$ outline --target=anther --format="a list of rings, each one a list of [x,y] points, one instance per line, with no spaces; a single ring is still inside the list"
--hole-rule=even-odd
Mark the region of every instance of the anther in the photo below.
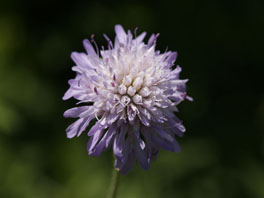
[[[135,38],[136,36],[137,38],[137,33],[136,35],[138,28],[137,26],[134,31]]]
[[[98,57],[99,55],[99,51],[96,41],[95,43],[94,34],[92,34],[91,37],[91,42],[94,43],[96,50]]]
[[[94,87],[94,90],[97,95],[98,95],[98,92],[96,87]]]
[[[108,49],[113,49],[113,45],[111,40],[110,40],[106,34],[103,34],[103,36],[104,36],[108,43]]]

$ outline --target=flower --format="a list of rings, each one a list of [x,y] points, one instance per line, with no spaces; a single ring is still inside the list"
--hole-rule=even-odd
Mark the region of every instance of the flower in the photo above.
[[[193,100],[185,93],[187,80],[179,80],[179,74],[182,69],[178,66],[174,69],[172,69],[178,53],[169,51],[162,53],[155,51],[156,41],[159,34],[153,35],[149,38],[147,45],[143,42],[146,32],[144,32],[138,36],[133,37],[131,31],[125,32],[121,25],[115,25],[116,36],[114,45],[106,35],[104,35],[108,43],[108,49],[99,50],[93,36],[92,35],[91,42],[87,39],[82,42],[87,53],[81,53],[73,52],[71,56],[76,65],[71,69],[77,73],[75,79],[68,80],[70,87],[63,97],[64,101],[72,97],[80,101],[76,104],[82,104],[82,106],[78,106],[68,110],[64,113],[64,117],[79,118],[66,129],[68,139],[82,134],[92,120],[96,120],[95,124],[89,130],[88,135],[90,138],[87,146],[88,154],[93,156],[97,156],[111,146],[115,157],[115,168],[125,174],[132,168],[135,161],[139,163],[142,168],[149,169],[151,159],[155,158],[161,148],[171,151],[180,152],[180,147],[174,136],[183,136],[185,129],[181,121],[173,113],[178,111],[176,106],[185,99]],[[134,33],[136,36],[136,28]]]

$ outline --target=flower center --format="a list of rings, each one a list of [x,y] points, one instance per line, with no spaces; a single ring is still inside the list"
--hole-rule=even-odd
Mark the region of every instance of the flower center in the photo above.
[[[120,85],[118,87],[118,92],[121,96],[121,103],[123,107],[127,106],[131,101],[135,103],[136,104],[142,104],[143,98],[149,96],[150,92],[150,91],[147,86],[146,88],[144,85],[143,75],[139,76],[137,76],[132,80],[131,76],[130,75],[126,75],[122,80]]]

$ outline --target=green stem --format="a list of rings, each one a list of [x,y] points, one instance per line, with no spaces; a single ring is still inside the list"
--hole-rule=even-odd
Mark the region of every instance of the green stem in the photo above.
[[[117,191],[119,180],[119,175],[120,175],[119,171],[118,171],[114,169],[113,170],[112,177],[109,190],[109,194],[108,194],[107,198],[116,198]]]

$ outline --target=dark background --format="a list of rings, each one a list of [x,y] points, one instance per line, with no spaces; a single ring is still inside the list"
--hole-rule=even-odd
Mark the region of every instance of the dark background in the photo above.
[[[51,0],[43,1],[33,1],[5,0],[0,2],[0,198],[31,198],[105,197],[108,187],[113,166],[111,150],[96,158],[88,156],[86,150],[87,137],[84,133],[80,138],[66,139],[65,129],[73,120],[63,118],[62,114],[67,109],[73,107],[76,101],[70,100],[65,102],[61,99],[68,86],[67,81],[76,75],[70,69],[74,64],[70,58],[71,51],[83,51],[82,40],[94,34],[99,46],[107,44],[101,34],[105,33],[114,39],[114,24],[122,24],[126,30],[139,27],[138,32],[160,33],[157,49],[165,51],[166,47],[179,53],[177,62],[183,69],[181,77],[191,79],[188,83],[188,94],[194,98],[193,103],[187,101],[181,104],[179,116],[184,121],[187,131],[184,137],[179,139],[182,149],[181,153],[160,152],[157,160],[153,161],[149,170],[145,171],[137,166],[126,176],[122,176],[118,196],[128,198],[147,198],[172,197],[183,198],[264,197],[264,133],[263,54],[264,1],[249,0],[245,1],[212,1],[208,0],[200,1],[191,0],[181,1],[172,1],[164,0],[157,2],[127,1],[89,1],[55,2]]]

